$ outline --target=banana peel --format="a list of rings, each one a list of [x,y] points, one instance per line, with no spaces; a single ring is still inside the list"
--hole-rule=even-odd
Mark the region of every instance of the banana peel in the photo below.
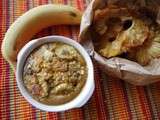
[[[82,13],[80,11],[73,7],[66,5],[54,4],[50,4],[48,5],[44,5],[36,7],[28,11],[17,19],[10,27],[7,31],[3,40],[1,49],[3,57],[9,62],[9,64],[15,68],[16,67],[16,63],[17,55],[19,51],[26,43],[30,41],[33,36],[38,32],[44,28],[54,25],[79,25],[81,20]]]

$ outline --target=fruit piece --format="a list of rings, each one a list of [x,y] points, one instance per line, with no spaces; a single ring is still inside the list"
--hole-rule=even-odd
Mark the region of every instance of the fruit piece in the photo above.
[[[63,46],[58,47],[55,49],[55,53],[59,58],[66,59],[70,60],[71,59],[75,58],[77,55],[77,51],[71,46],[65,45],[61,45]]]
[[[146,39],[148,36],[148,31],[149,33],[148,27],[143,23],[144,22],[138,19],[133,19],[132,25],[127,29],[119,33],[118,34],[115,39],[114,38],[111,42],[110,39],[108,39],[106,41],[107,36],[108,37],[106,33],[106,37],[104,36],[103,35],[103,39],[106,39],[100,42],[100,47],[101,49],[99,51],[100,54],[108,58],[111,57],[113,57],[121,54],[122,53],[129,51],[132,47],[135,47],[143,44],[143,43]]]
[[[144,22],[138,19],[133,19],[133,22],[130,28],[126,30],[122,33],[122,35],[125,34],[123,35],[127,37],[125,39],[122,47],[123,51],[125,51],[129,48],[131,47],[135,47],[143,44],[143,43],[146,39],[148,37],[149,31],[148,26],[146,26]]]
[[[57,95],[61,94],[59,95],[72,92],[74,90],[72,85],[71,85],[67,83],[62,83],[58,85],[51,90],[51,94],[59,94]]]
[[[124,17],[126,17],[130,16],[130,15],[129,11],[125,8],[120,8],[116,6],[112,6],[108,7],[104,9],[100,10],[101,9],[96,10],[95,13],[93,20],[93,24],[95,31],[101,35],[105,34],[104,33],[109,31],[108,27],[112,27],[112,29],[117,28],[118,31],[120,27],[120,30],[121,28],[121,26],[120,26],[122,21],[123,21]]]
[[[120,18],[124,16],[131,16],[127,8],[122,8],[121,6],[121,8],[117,6],[109,6],[105,8],[100,10],[101,9],[96,10],[95,13],[93,20],[95,20],[93,22],[95,23],[96,22],[102,19],[103,19],[107,20],[108,18],[115,17],[119,17]]]
[[[71,25],[78,24],[79,26],[81,19],[81,12],[78,10],[70,6],[64,5],[55,5],[51,4],[49,5],[43,5],[32,9],[27,12],[17,19],[10,27],[6,33],[2,45],[2,54],[5,59],[12,65],[15,67],[16,67],[16,61],[17,55],[19,51],[33,36],[34,35],[42,29],[53,25],[61,25],[59,24]]]
[[[154,32],[152,31],[150,32],[150,36],[148,40],[142,45],[144,46],[141,46],[134,51],[132,51],[129,53],[130,59],[131,57],[134,61],[135,60],[142,65],[147,65],[152,59],[160,57],[160,30]]]

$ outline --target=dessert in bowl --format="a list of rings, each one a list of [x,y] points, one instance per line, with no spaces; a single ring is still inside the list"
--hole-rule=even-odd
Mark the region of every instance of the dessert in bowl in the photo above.
[[[63,111],[68,109],[80,107],[88,101],[92,94],[94,90],[94,86],[93,65],[91,60],[88,54],[80,44],[73,40],[65,37],[59,36],[49,36],[30,41],[24,46],[18,54],[16,74],[16,79],[20,90],[22,94],[26,99],[29,102],[34,106],[42,110],[49,111]]]

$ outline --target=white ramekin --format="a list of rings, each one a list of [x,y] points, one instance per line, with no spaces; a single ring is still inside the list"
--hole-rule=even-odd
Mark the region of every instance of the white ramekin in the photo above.
[[[85,50],[80,44],[73,40],[62,36],[49,36],[45,37],[33,40],[27,43],[20,51],[17,58],[16,78],[16,79],[18,86],[19,89],[21,93],[28,102],[37,108],[38,108],[45,111],[56,112],[63,111],[74,108],[78,108],[84,105],[89,99],[92,95],[95,87],[94,78],[94,74],[93,65],[91,60],[90,57]],[[85,84],[79,95],[71,101],[67,103],[60,105],[47,105],[39,102],[32,98],[32,96],[28,92],[24,86],[22,78],[22,74],[25,61],[29,54],[37,47],[45,43],[52,42],[54,42],[57,41],[65,43],[71,45],[77,49],[81,54],[84,58],[87,64],[88,70],[88,76]]]

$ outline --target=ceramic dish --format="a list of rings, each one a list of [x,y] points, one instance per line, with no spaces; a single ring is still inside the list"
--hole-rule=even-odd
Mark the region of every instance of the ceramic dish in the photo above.
[[[85,50],[80,44],[73,40],[62,36],[49,36],[45,37],[33,40],[26,44],[20,51],[17,58],[16,78],[17,83],[21,93],[28,102],[37,108],[42,109],[40,110],[55,112],[64,111],[69,109],[82,107],[89,99],[92,95],[95,87],[94,79],[93,66],[92,62],[88,54]],[[24,85],[23,78],[23,69],[25,62],[27,58],[34,49],[46,43],[50,43],[52,42],[61,42],[72,46],[81,54],[85,61],[86,62],[88,75],[85,83],[82,89],[78,95],[72,100],[66,103],[58,105],[47,105],[40,102],[34,99],[31,95],[27,90]]]

